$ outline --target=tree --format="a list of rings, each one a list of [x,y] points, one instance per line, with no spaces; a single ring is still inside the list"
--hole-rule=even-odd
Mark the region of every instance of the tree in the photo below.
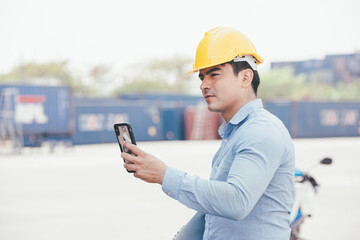
[[[83,81],[83,83],[88,91],[87,96],[97,97],[104,96],[109,96],[113,90],[116,80],[116,79],[111,73],[111,69],[110,67],[105,65],[100,64],[90,68],[88,72],[88,74]]]
[[[71,87],[73,91],[76,95],[86,95],[87,90],[85,86],[82,84],[81,79],[74,77],[68,66],[68,61],[59,61],[57,62],[52,62],[39,64],[37,63],[29,63],[20,65],[16,67],[7,74],[0,75],[0,84],[4,84],[8,83],[13,84],[24,84],[47,85],[55,86],[58,85],[67,85]]]
[[[325,74],[322,72],[314,73],[307,82],[305,75],[295,75],[292,68],[283,68],[271,70],[261,75],[261,81],[258,92],[258,96],[265,100],[281,99],[292,100],[330,100],[334,101],[343,100],[360,100],[360,78],[352,83],[345,83],[340,81],[335,84],[332,82],[326,81]]]
[[[58,61],[39,64],[37,63],[29,63],[20,65],[16,67],[7,74],[0,75],[0,84],[11,83],[45,85],[67,85],[71,87],[74,95],[82,97],[93,97],[114,96],[126,92],[166,92],[187,93],[198,88],[197,84],[199,80],[188,81],[197,77],[193,74],[185,74],[191,67],[191,59],[186,57],[175,55],[173,57],[148,61],[144,63],[139,62],[132,65],[120,74],[114,74],[111,68],[102,64],[96,65],[90,68],[85,76],[76,77],[70,69],[68,61]],[[325,81],[330,78],[326,72],[314,72],[308,80],[304,75],[295,75],[293,68],[283,68],[281,69],[274,69],[260,74],[261,81],[258,92],[258,96],[264,100],[282,99],[291,100],[313,99],[320,100],[360,100],[360,78],[351,83]],[[197,86],[189,86],[192,84]]]
[[[285,68],[281,69],[275,69],[267,72],[261,75],[261,79],[258,91],[258,96],[264,100],[281,99],[297,100],[303,98],[307,93],[307,89],[305,81],[305,76],[303,75],[295,76],[292,68]]]
[[[152,62],[150,62],[148,66],[148,70],[158,74],[169,80],[173,84],[179,86],[183,85],[186,81],[190,80],[191,76],[189,75],[184,74],[189,71],[191,64],[191,58],[183,57],[179,55],[174,55],[173,57],[161,60],[156,60]]]
[[[191,59],[177,55],[173,55],[175,56],[165,59],[157,59],[149,61],[143,64],[141,63],[137,63],[129,67],[132,71],[130,74],[124,76],[123,79],[124,84],[119,88],[115,90],[115,94],[126,92],[185,92],[187,84],[192,77],[191,75],[186,75],[186,69],[190,69]]]

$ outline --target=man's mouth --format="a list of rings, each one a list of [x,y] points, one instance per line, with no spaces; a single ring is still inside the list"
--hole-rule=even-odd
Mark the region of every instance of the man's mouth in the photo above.
[[[207,90],[209,91],[204,91],[203,94],[203,96],[205,99],[209,99],[215,97],[215,92],[212,90]]]
[[[216,96],[214,95],[204,95],[204,98],[207,99],[214,97]]]

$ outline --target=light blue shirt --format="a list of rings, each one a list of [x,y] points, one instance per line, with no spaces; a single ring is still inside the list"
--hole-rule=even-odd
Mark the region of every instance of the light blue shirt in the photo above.
[[[226,239],[263,240],[288,240],[290,236],[289,219],[294,192],[293,181],[295,164],[294,155],[294,147],[288,131],[279,119],[264,109],[260,99],[256,99],[243,106],[227,124],[223,124],[219,129],[220,135],[223,139],[220,147],[213,159],[210,180],[205,180],[171,167],[167,168],[163,181],[162,189],[168,195],[188,207],[205,214],[205,224],[203,236],[204,240]]]

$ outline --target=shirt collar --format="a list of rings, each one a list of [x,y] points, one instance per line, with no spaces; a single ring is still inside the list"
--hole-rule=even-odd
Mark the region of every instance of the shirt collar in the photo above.
[[[242,121],[251,113],[256,109],[258,108],[262,108],[263,106],[261,99],[256,99],[249,102],[240,108],[239,110],[233,117],[230,121],[231,124],[236,125]]]
[[[220,136],[223,137],[225,136],[223,135],[228,135],[233,126],[238,124],[244,120],[250,114],[258,108],[262,108],[263,106],[261,99],[256,99],[249,102],[240,108],[238,111],[229,122],[227,125],[225,121],[220,127],[218,131]]]

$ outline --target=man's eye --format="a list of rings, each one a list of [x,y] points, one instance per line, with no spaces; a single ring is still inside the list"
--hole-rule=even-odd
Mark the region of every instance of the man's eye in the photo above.
[[[212,72],[211,77],[215,77],[221,74],[216,73],[213,73]]]

